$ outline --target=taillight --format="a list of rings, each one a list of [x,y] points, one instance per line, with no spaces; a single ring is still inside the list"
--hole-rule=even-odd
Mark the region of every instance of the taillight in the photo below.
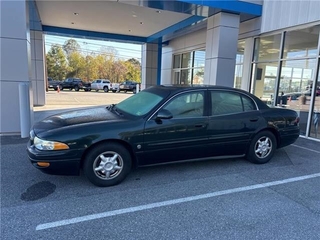
[[[287,123],[288,123],[289,126],[298,126],[300,121],[300,117],[295,117],[297,118],[288,119]]]

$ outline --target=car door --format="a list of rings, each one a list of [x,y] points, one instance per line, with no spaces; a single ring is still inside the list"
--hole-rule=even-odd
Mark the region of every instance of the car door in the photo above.
[[[242,155],[246,153],[247,146],[249,143],[251,137],[255,132],[264,122],[264,120],[261,116],[253,99],[244,94],[233,91],[221,90],[212,90],[209,94],[211,98],[211,113],[209,118],[208,133],[209,133],[210,151],[212,156]]]
[[[205,91],[192,91],[180,94],[175,96],[156,112],[157,113],[146,122],[144,132],[144,155],[141,165],[168,162],[202,157],[206,156],[206,145],[208,138],[207,133],[208,121],[208,117],[204,116],[205,108]],[[172,115],[172,119],[157,119],[156,116],[160,111],[166,111]]]
[[[91,89],[96,90],[97,88],[97,81],[99,80],[94,80],[91,84]]]

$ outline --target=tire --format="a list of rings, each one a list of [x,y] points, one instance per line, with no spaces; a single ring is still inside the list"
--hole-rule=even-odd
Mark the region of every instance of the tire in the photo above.
[[[100,90],[98,89],[94,90],[97,92]]]
[[[275,137],[274,134],[269,131],[262,131],[257,134],[252,140],[250,144],[249,148],[247,152],[247,160],[253,163],[259,164],[263,164],[269,162],[273,156],[275,151],[277,147],[277,142]]]
[[[116,90],[112,90],[113,94],[114,93],[118,92]]]
[[[75,86],[74,89],[75,91],[79,91],[79,86]]]
[[[105,143],[95,146],[87,155],[83,167],[84,173],[91,183],[97,186],[102,187],[106,187],[116,185],[123,181],[129,173],[131,169],[132,161],[131,156],[127,149],[121,145],[116,143]],[[113,161],[112,158],[116,158]]]
[[[106,94],[109,90],[107,86],[106,85],[103,89],[105,93],[106,91]]]
[[[127,93],[127,90],[124,90],[124,93]]]

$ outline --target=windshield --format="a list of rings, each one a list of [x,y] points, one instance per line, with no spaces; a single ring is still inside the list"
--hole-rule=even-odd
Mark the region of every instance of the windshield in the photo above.
[[[142,91],[132,96],[117,104],[116,107],[119,110],[130,114],[136,116],[142,116],[146,114],[152,109],[159,103],[163,100],[163,97],[153,93],[152,92]]]

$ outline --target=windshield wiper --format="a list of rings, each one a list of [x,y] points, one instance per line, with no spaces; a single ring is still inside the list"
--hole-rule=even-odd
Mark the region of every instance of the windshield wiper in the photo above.
[[[112,111],[115,106],[115,104],[112,104],[106,107],[109,111]]]
[[[116,104],[112,104],[106,107],[109,111],[114,111],[117,115],[122,116],[124,115],[120,112],[118,110],[115,106],[116,106]]]

